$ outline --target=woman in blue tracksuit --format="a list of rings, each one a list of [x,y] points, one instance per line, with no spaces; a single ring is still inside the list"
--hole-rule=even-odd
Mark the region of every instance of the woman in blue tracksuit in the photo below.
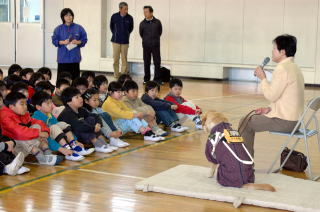
[[[63,23],[55,28],[52,38],[52,42],[58,49],[57,57],[58,67],[58,77],[61,72],[68,72],[72,74],[73,80],[80,76],[80,65],[81,57],[80,48],[85,46],[87,42],[87,36],[86,32],[82,26],[77,24],[73,23],[74,15],[73,11],[69,8],[64,8],[60,15]]]

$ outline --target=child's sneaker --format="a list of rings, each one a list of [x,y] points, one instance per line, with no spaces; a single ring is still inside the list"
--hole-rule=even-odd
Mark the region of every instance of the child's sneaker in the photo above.
[[[176,132],[182,132],[186,130],[185,128],[178,124],[176,124],[171,127],[171,131]]]
[[[13,161],[9,164],[5,166],[5,168],[4,172],[9,175],[15,176],[22,165],[24,161],[24,154],[21,152],[20,151]]]
[[[94,148],[85,149],[79,146],[75,146],[77,147],[73,148],[74,151],[76,151],[76,153],[82,156],[84,156],[92,154],[95,150]]]
[[[112,148],[108,148],[108,146],[107,145],[103,145],[100,147],[95,147],[95,151],[97,152],[106,153],[110,153],[114,151]]]
[[[195,126],[197,130],[202,130],[203,128],[202,124],[196,124]]]
[[[113,149],[114,151],[118,150],[118,147],[110,145],[111,144],[107,144],[107,147]]]
[[[20,168],[17,172],[18,176],[19,175],[29,172],[31,170],[28,168],[23,166],[21,167]]]
[[[38,159],[39,163],[39,164],[44,165],[52,165],[50,166],[59,165],[64,159],[64,157],[59,155],[43,155],[43,156],[39,161]]]
[[[153,132],[150,130],[151,131],[147,131],[144,135],[144,140],[149,141],[153,141],[155,142],[160,141],[165,139],[164,137],[158,136]]]
[[[84,157],[83,156],[76,153],[73,153],[70,155],[65,156],[65,157],[67,160],[76,161],[80,161],[84,159]]]
[[[115,146],[121,148],[126,147],[130,145],[129,143],[125,142],[118,138],[115,138],[111,137],[110,140],[110,144],[111,146]]]
[[[169,133],[165,131],[160,128],[158,128],[154,131],[152,131],[156,134],[155,135],[163,137],[163,136],[167,136],[168,134]]]

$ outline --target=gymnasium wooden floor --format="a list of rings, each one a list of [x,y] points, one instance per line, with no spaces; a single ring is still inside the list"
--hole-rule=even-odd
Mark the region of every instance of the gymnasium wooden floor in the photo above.
[[[143,179],[181,164],[187,164],[203,166],[209,166],[204,154],[204,149],[207,136],[203,131],[195,131],[192,127],[185,134],[173,133],[169,135],[166,141],[154,144],[150,143],[145,143],[139,135],[131,135],[124,138],[132,145],[111,154],[94,153],[81,162],[74,162],[66,161],[59,167],[40,166],[35,164],[25,164],[32,169],[30,173],[16,177],[0,176],[0,211],[29,211],[111,211],[115,212],[128,211],[150,212],[155,211],[163,212],[170,211],[196,212],[215,211],[233,212],[238,211],[277,211],[270,209],[244,205],[239,209],[234,209],[231,204],[219,202],[154,193],[146,193],[135,191],[135,183]],[[184,84],[183,96],[197,104],[205,111],[212,109],[225,113],[236,129],[239,119],[251,110],[267,104],[262,95],[258,93],[256,83],[248,82],[220,82],[209,80],[193,80],[185,79]],[[256,172],[265,172],[275,155],[275,151],[279,149],[284,138],[265,133],[261,133],[256,136],[255,150]],[[314,138],[311,142],[312,163],[315,174],[320,174],[320,155],[317,151]],[[320,89],[312,87],[305,90],[306,101],[315,96],[320,95]],[[161,86],[161,97],[168,92],[168,86]],[[304,174],[286,172],[288,175],[305,178]],[[297,149],[302,149],[302,144]],[[141,80],[137,80],[141,86]],[[190,122],[186,124],[191,126]]]

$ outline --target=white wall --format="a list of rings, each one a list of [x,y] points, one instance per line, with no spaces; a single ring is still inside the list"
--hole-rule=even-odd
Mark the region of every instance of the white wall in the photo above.
[[[272,40],[278,35],[288,33],[295,35],[298,40],[298,50],[296,56],[296,62],[303,70],[306,82],[320,84],[320,66],[319,41],[320,37],[318,16],[319,12],[319,0],[220,0],[127,0],[129,7],[129,12],[134,18],[134,30],[130,37],[129,60],[133,62],[142,62],[142,50],[141,39],[138,32],[139,25],[143,18],[142,6],[151,4],[154,8],[154,15],[161,20],[163,27],[163,34],[161,38],[161,54],[163,63],[170,67],[174,75],[202,77],[222,78],[226,76],[222,67],[245,68],[253,68],[262,61],[264,57],[271,55]],[[49,39],[55,25],[60,23],[60,10],[64,7],[69,7],[75,11],[75,22],[84,26],[88,34],[88,45],[82,49],[83,60],[81,64],[82,69],[106,71],[112,71],[112,55],[111,34],[109,28],[110,18],[113,13],[118,11],[118,3],[122,0],[46,0],[46,8],[49,8],[46,17],[46,39],[50,44],[46,49],[46,64],[55,64],[56,52]]]

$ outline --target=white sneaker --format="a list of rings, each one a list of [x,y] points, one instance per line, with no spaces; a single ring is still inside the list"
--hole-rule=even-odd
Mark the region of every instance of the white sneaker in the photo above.
[[[39,164],[44,165],[52,165],[50,166],[59,165],[63,160],[63,156],[55,155],[43,155],[44,157],[44,161],[39,161]]]
[[[68,160],[75,161],[80,161],[84,159],[84,157],[83,156],[76,153],[72,153],[74,154],[66,156],[64,157]]]
[[[126,147],[130,145],[129,143],[125,142],[118,138],[110,138],[110,144],[111,146],[115,146],[121,148]]]
[[[160,136],[158,136],[154,134],[149,136],[144,136],[144,140],[149,141],[155,141],[156,142],[161,140],[165,140],[165,138]]]
[[[118,150],[118,147],[110,145],[111,144],[107,144],[107,147],[113,149],[114,151]]]
[[[202,130],[203,128],[203,126],[199,124],[196,124],[195,127],[197,130]]]
[[[160,128],[156,129],[158,130],[152,131],[156,134],[154,135],[161,136],[167,136],[168,134],[169,133],[165,131]]]
[[[81,148],[81,151],[76,151],[77,154],[83,156],[92,154],[95,150],[96,149],[92,148],[87,149]]]
[[[184,131],[188,130],[189,128],[190,127],[180,125],[180,127],[184,129]]]
[[[110,148],[109,149],[107,145],[104,145],[100,147],[95,147],[95,151],[97,152],[106,153],[110,153],[114,151],[114,150]]]
[[[21,167],[20,168],[17,173],[19,175],[29,172],[31,170],[28,168],[23,166]]]
[[[15,176],[22,165],[24,161],[24,154],[21,152],[20,151],[13,161],[9,164],[5,166],[5,173],[9,175]]]
[[[186,131],[184,130],[186,129],[181,126],[177,126],[179,125],[171,127],[171,131],[176,132],[181,132]]]

